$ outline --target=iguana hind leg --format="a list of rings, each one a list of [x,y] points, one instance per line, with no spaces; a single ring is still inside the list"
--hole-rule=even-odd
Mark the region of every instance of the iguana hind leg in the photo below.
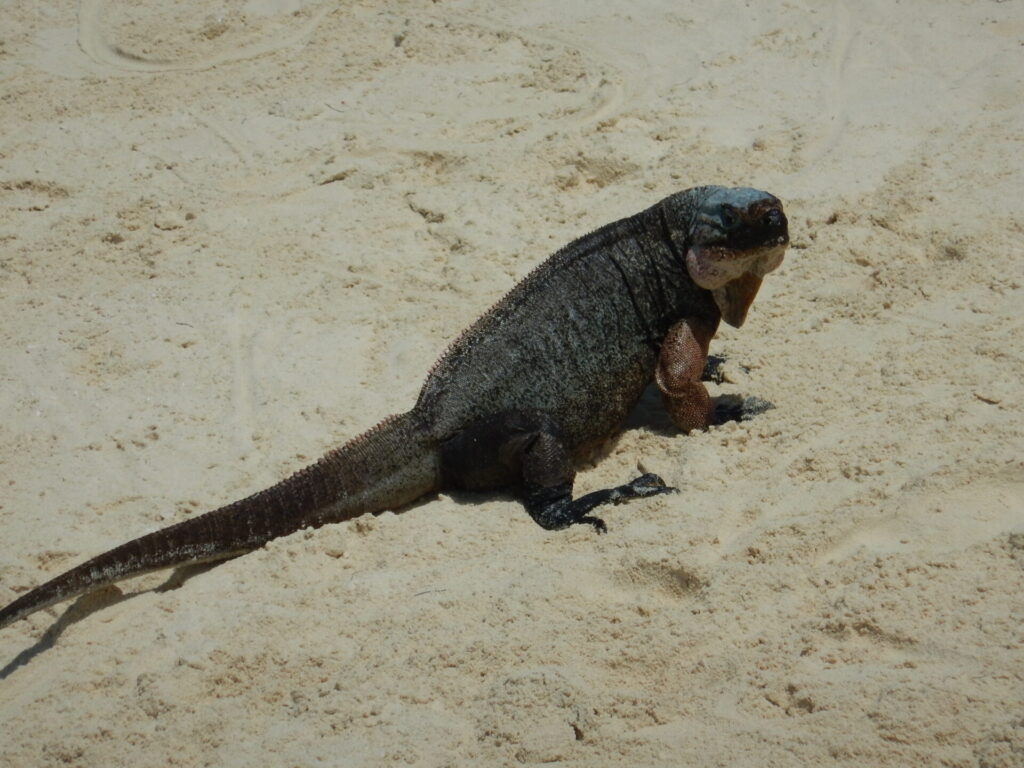
[[[618,504],[628,500],[662,493],[677,492],[676,488],[667,486],[658,475],[647,473],[625,484],[612,488],[595,491],[578,498],[572,499],[572,482],[553,486],[540,486],[524,481],[523,503],[528,512],[537,523],[546,529],[553,530],[563,529],[574,524],[590,524],[599,532],[606,532],[607,527],[602,519],[588,514],[598,506],[610,503]]]
[[[549,530],[563,529],[575,524],[591,524],[600,532],[607,530],[604,521],[589,514],[596,506],[677,490],[669,487],[656,475],[646,474],[624,485],[592,492],[576,499],[571,498],[575,471],[570,453],[561,439],[557,424],[546,414],[538,412],[509,412],[478,422],[447,441],[441,450],[444,486],[472,490],[485,490],[509,487],[517,489],[527,511],[538,524]]]

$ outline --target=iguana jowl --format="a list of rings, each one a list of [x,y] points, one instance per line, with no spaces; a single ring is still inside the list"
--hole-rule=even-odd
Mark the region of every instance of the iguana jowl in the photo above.
[[[297,530],[400,507],[430,493],[448,489],[514,489],[535,521],[549,530],[586,522],[603,531],[605,523],[589,514],[598,505],[670,491],[658,476],[647,474],[623,485],[572,499],[574,464],[618,432],[649,381],[655,379],[674,423],[685,432],[707,427],[714,417],[711,400],[701,380],[710,342],[721,320],[740,327],[764,275],[778,267],[788,242],[787,221],[778,198],[756,189],[703,186],[674,194],[642,212],[603,227],[567,245],[539,266],[457,339],[430,372],[412,410],[394,416],[269,489],[200,516],[145,535],[98,556],[32,590],[0,610],[0,628],[45,607],[118,580],[165,567],[228,558]]]

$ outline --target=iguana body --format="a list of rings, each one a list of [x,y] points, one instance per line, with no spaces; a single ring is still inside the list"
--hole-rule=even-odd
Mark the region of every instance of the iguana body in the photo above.
[[[514,489],[533,518],[547,529],[585,522],[603,530],[605,524],[588,514],[597,505],[671,490],[655,475],[645,475],[625,485],[572,499],[573,465],[618,432],[648,383],[655,378],[674,422],[685,431],[706,427],[712,419],[711,401],[700,379],[711,340],[721,319],[739,327],[764,275],[778,266],[788,240],[787,223],[778,199],[757,190],[698,187],[669,197],[632,217],[617,221],[567,245],[544,262],[456,340],[431,371],[412,410],[389,419],[273,487],[219,509],[130,541],[54,578],[0,610],[0,627],[52,604],[126,577],[171,566],[222,559],[251,550],[292,531],[400,507],[430,493],[448,489]]]

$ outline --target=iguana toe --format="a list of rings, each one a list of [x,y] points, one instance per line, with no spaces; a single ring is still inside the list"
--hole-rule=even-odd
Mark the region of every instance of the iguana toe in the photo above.
[[[715,406],[715,423],[722,424],[731,421],[748,421],[767,411],[775,408],[774,404],[762,398],[754,396],[741,397],[737,395],[725,395],[716,399]]]
[[[639,498],[666,493],[678,493],[680,489],[666,485],[661,477],[652,473],[646,473],[621,487],[623,492],[620,498],[616,499],[616,503],[633,498]]]

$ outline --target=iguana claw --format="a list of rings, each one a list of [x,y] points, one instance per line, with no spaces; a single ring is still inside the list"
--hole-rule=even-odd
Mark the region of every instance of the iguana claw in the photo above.
[[[643,497],[666,493],[679,493],[679,488],[667,486],[661,477],[652,473],[646,473],[623,486],[618,489],[621,494],[613,500],[615,504],[634,498]]]
[[[737,395],[725,395],[718,398],[715,403],[715,423],[720,424],[730,421],[748,421],[767,411],[775,408],[774,404],[764,399],[754,396],[741,397]]]

